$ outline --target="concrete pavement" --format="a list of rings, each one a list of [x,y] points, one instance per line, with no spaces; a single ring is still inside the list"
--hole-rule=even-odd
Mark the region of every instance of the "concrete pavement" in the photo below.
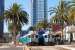
[[[57,45],[56,47],[66,48],[67,49],[71,50],[75,50],[75,46],[73,45]],[[74,46],[74,47],[73,48],[73,46]]]
[[[17,47],[13,48],[0,48],[0,50],[22,50],[24,49],[20,47]]]
[[[31,50],[70,50],[75,50],[75,45],[61,45],[49,46],[29,46],[27,47],[26,45],[24,46],[11,47],[4,46],[4,49],[3,47],[1,48],[0,46],[0,50],[30,50],[29,48],[31,48]]]
[[[32,49],[28,49],[30,48],[28,47],[26,46],[23,47],[21,46],[17,47],[12,47],[4,48],[0,48],[0,50],[68,50],[70,49],[66,48],[65,48],[57,46],[32,46],[30,47]]]
[[[31,50],[68,50],[70,49],[60,47],[52,46],[32,46]]]
[[[0,50],[29,50],[29,47],[25,46],[27,45],[21,46],[16,46],[15,48],[15,46],[3,45],[1,47],[0,45]]]

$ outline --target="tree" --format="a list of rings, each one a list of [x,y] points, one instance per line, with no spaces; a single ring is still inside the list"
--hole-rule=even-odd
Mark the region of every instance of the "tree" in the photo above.
[[[55,21],[56,23],[58,23],[62,25],[62,35],[63,35],[63,26],[64,26],[64,22],[65,22],[70,25],[71,23],[75,23],[73,22],[74,20],[73,19],[74,17],[72,15],[74,15],[74,13],[72,13],[72,11],[69,10],[72,10],[73,7],[75,6],[75,2],[72,1],[64,1],[62,0],[59,2],[59,5],[56,8],[53,7],[53,8],[50,8],[50,15],[52,15],[53,13],[55,13],[55,16],[53,17],[53,21]],[[71,13],[71,14],[70,13]],[[71,19],[70,19],[71,18]],[[70,21],[71,20],[71,21]]]
[[[75,7],[73,7],[73,9],[72,7],[70,11],[69,9],[68,16],[68,22],[71,24],[69,25],[74,25],[75,23]]]
[[[72,8],[70,9],[72,10],[69,10],[68,20],[71,26],[74,25],[75,25],[75,7],[74,7]],[[74,33],[70,32],[70,44],[73,40],[73,34]]]
[[[28,22],[28,13],[27,12],[22,10],[21,6],[16,3],[15,3],[9,8],[11,9],[5,10],[4,15],[4,17],[6,20],[7,21],[10,23],[11,23],[11,24],[10,28],[13,34],[14,45],[15,43],[16,45],[16,32],[21,30],[22,25],[29,23]]]
[[[42,21],[42,22],[37,23],[36,27],[38,28],[36,29],[42,28],[46,29],[48,27],[48,23],[46,21]]]
[[[30,26],[28,30],[31,31],[35,31],[36,29],[36,27],[35,26],[31,26],[31,28]]]
[[[62,0],[59,2],[59,5],[56,8],[55,7],[50,8],[49,12],[50,12],[50,15],[51,15],[55,13],[55,17],[53,17],[53,19],[56,18],[56,20],[54,20],[58,22],[59,21],[62,20],[69,24],[69,22],[68,22],[68,12],[73,6],[75,6],[75,2],[72,1],[64,1]],[[63,22],[61,22],[62,24]],[[61,19],[59,20],[59,19]],[[58,21],[57,21],[58,20]]]

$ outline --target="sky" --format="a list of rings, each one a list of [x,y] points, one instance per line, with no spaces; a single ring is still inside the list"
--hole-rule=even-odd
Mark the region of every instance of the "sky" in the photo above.
[[[9,9],[12,5],[14,2],[15,2],[21,5],[22,9],[26,11],[29,15],[29,23],[28,24],[23,26],[22,29],[22,30],[26,30],[30,25],[31,27],[31,16],[30,18],[31,14],[31,0],[5,0],[5,10]],[[48,5],[47,9],[48,11],[50,7],[56,7],[58,4],[59,0],[48,0],[47,3],[47,7]],[[4,21],[4,32],[8,32],[8,28],[7,30],[8,27],[8,24]],[[48,20],[51,18],[49,14],[49,11],[48,14]]]

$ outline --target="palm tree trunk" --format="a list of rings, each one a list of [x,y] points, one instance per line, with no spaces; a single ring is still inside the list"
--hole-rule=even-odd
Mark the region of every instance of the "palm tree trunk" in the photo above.
[[[16,47],[16,26],[14,26],[13,29],[13,38],[14,44]]]
[[[62,26],[62,33],[61,38],[63,43],[63,24]]]
[[[15,33],[13,33],[13,38],[14,44],[16,47],[16,37]]]

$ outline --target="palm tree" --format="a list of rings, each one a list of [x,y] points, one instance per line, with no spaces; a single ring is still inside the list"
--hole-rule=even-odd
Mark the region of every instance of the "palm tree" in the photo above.
[[[72,10],[69,10],[68,20],[70,24],[71,25],[75,25],[75,7],[74,7],[72,8],[70,9]],[[73,34],[74,33],[70,32],[70,44],[73,40]]]
[[[16,3],[15,2],[12,6],[12,7],[9,8],[11,9],[5,10],[4,17],[6,20],[7,21],[10,23],[11,23],[11,27],[10,28],[13,34],[14,44],[16,44],[16,33],[17,31],[21,31],[22,24],[23,25],[28,23],[28,16],[27,18],[28,14],[27,12],[22,10],[20,5],[19,5]]]
[[[61,24],[62,26],[62,37],[63,35],[63,30],[64,22],[66,22],[68,24],[72,23],[70,22],[69,11],[70,13],[72,12],[68,10],[71,10],[74,5],[75,7],[75,2],[71,1],[65,1],[61,0],[59,3],[59,4],[56,8],[52,7],[54,8],[50,8],[50,14],[51,16],[54,12],[55,13],[55,17],[54,15],[53,20],[57,23]]]
[[[55,18],[60,19],[68,23],[69,23],[67,17],[68,19],[68,12],[71,8],[71,7],[75,6],[75,2],[69,1],[65,1],[61,0],[59,3],[59,5],[55,8],[56,7],[51,7],[49,11],[51,16],[53,14],[55,13]],[[58,21],[60,21],[59,19]],[[62,21],[61,23],[63,23]],[[57,21],[57,20],[56,19],[56,21]]]
[[[73,9],[72,7],[70,11],[69,9],[68,15],[69,13],[68,17],[68,20],[70,24],[70,25],[74,25],[75,23],[75,7],[73,7]]]

